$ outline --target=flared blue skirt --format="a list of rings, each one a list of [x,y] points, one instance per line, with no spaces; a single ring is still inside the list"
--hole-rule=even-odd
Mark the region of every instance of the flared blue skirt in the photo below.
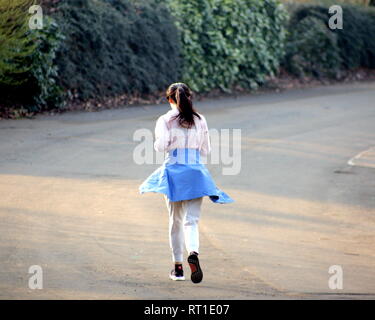
[[[164,194],[172,201],[188,200],[200,197],[207,196],[215,203],[230,203],[234,201],[231,197],[217,187],[214,182],[207,168],[200,160],[200,154],[198,149],[175,149],[170,151],[167,158],[161,167],[156,170],[143,182],[139,188],[140,193],[151,192],[156,192]]]

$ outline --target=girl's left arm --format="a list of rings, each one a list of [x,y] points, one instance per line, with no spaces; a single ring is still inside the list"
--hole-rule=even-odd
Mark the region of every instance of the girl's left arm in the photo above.
[[[211,152],[211,148],[210,137],[208,127],[206,120],[204,116],[202,116],[202,125],[203,129],[202,133],[203,137],[203,141],[200,149],[200,153],[204,156],[206,156]]]

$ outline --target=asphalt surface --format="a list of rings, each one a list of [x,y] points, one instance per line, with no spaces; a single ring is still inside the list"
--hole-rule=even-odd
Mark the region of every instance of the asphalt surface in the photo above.
[[[52,116],[44,115],[31,119],[0,121],[0,299],[301,299],[375,299],[375,83],[361,83],[219,99],[196,103],[197,109],[205,115],[211,129],[241,129],[241,141],[237,136],[233,143],[241,143],[241,171],[235,175],[224,175],[222,169],[230,164],[207,164],[216,184],[234,198],[234,204],[220,205],[204,199],[200,224],[200,256],[205,279],[199,284],[169,281],[168,274],[172,266],[168,238],[168,221],[164,198],[159,194],[138,194],[138,186],[159,164],[137,165],[133,159],[134,150],[140,144],[132,138],[135,130],[145,128],[153,130],[157,117],[170,109],[167,105],[130,107],[93,113],[75,112]],[[41,266],[43,271],[43,289],[29,289],[29,268],[34,265]],[[329,267],[339,265],[343,271],[343,289],[329,289]],[[184,266],[189,279],[188,265]]]

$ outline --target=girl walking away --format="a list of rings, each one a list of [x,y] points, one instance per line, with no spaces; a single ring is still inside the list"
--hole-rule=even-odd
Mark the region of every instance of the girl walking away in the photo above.
[[[155,130],[156,139],[154,145],[155,151],[168,153],[163,165],[156,170],[143,182],[139,188],[140,193],[151,192],[163,193],[169,214],[169,239],[174,265],[173,269],[170,274],[170,280],[185,280],[182,266],[184,245],[189,253],[188,262],[191,269],[191,279],[193,283],[200,283],[204,276],[198,259],[199,249],[199,238],[198,225],[203,197],[208,196],[212,202],[221,204],[234,202],[231,198],[216,186],[208,170],[201,161],[200,156],[207,156],[211,150],[207,123],[204,116],[195,110],[192,103],[191,92],[187,85],[183,83],[174,83],[167,88],[166,97],[171,106],[171,110],[158,118]]]

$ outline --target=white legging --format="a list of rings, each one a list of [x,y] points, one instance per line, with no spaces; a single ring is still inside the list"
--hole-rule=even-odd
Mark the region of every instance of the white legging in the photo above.
[[[173,202],[169,200],[167,196],[164,195],[169,213],[169,240],[172,251],[172,257],[174,262],[183,262],[184,243],[188,253],[194,251],[198,253],[199,251],[199,234],[198,225],[203,197],[187,200]]]

